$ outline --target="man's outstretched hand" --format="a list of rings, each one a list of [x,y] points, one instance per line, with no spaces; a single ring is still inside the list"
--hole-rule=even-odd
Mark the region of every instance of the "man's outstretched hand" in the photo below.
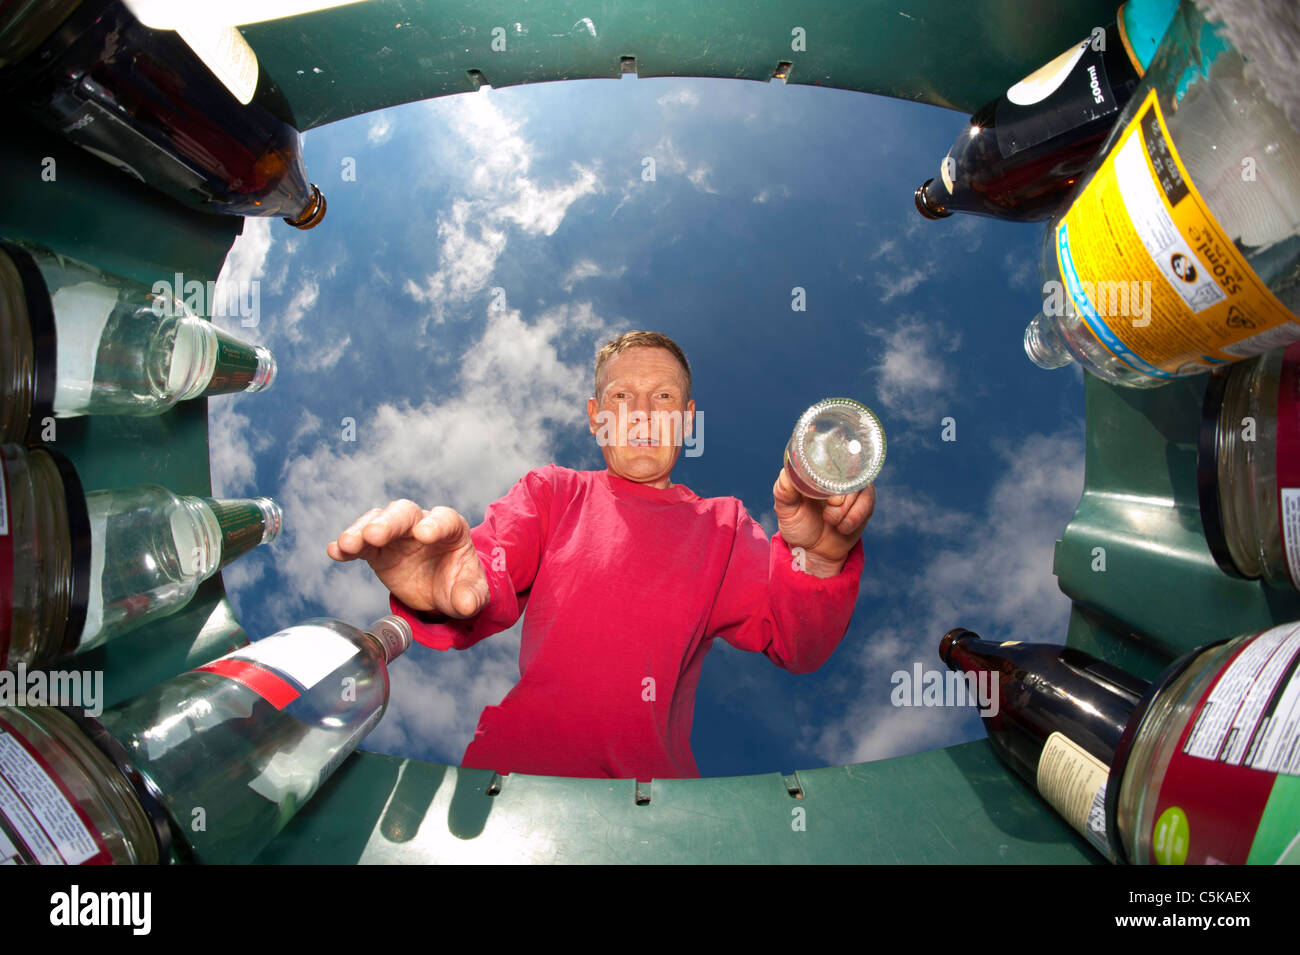
[[[327,554],[336,561],[365,560],[388,590],[411,609],[463,618],[474,616],[488,603],[490,592],[484,571],[471,539],[468,521],[455,510],[444,505],[425,511],[411,500],[397,500],[382,508],[371,508],[327,546]]]
[[[862,535],[875,507],[874,485],[849,495],[836,495],[824,501],[805,497],[794,486],[787,469],[784,465],[773,488],[774,507],[782,537],[791,548],[802,547],[805,551],[805,567],[808,573],[821,577],[833,576],[841,570],[849,552]]]

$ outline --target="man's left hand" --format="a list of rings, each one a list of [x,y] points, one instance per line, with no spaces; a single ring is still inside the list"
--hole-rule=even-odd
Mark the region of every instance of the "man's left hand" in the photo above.
[[[849,552],[862,535],[875,507],[874,485],[848,495],[836,495],[824,501],[805,497],[794,486],[787,469],[784,465],[773,488],[774,507],[782,537],[791,548],[800,547],[804,549],[805,568],[808,573],[821,577],[833,576],[841,570]]]

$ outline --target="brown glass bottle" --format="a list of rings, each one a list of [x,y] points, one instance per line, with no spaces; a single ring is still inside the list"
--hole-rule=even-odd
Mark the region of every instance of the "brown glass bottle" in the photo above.
[[[1115,862],[1116,856],[1106,829],[1106,797],[1109,769],[1120,740],[1148,685],[1130,674],[1078,650],[1060,645],[984,641],[977,634],[958,628],[942,637],[939,656],[950,669],[974,675],[989,674],[993,703],[981,717],[990,740],[1000,757],[1042,796],[1103,855]]]
[[[1114,22],[1027,77],[975,113],[941,165],[940,176],[926,181],[915,193],[915,205],[923,217],[937,219],[961,212],[1023,222],[1049,219],[1068,196],[1078,177],[1088,166],[1140,79],[1141,71],[1128,53]]]
[[[227,39],[242,47],[244,58],[225,74],[236,71],[250,98],[244,103],[177,31],[149,29],[119,0],[85,0],[78,4],[30,5],[0,26],[0,95],[75,143],[139,179],[181,201],[210,210],[238,215],[279,216],[303,230],[319,223],[326,210],[321,192],[307,181],[300,138],[285,97],[235,30]]]

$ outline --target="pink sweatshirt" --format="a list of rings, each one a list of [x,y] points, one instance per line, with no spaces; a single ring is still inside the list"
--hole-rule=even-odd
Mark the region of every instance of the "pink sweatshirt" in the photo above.
[[[412,623],[416,640],[435,649],[463,649],[514,624],[527,606],[522,632],[519,682],[498,706],[486,706],[462,766],[541,775],[638,779],[699,777],[690,746],[694,698],[704,657],[717,636],[741,649],[763,653],[776,664],[796,674],[815,670],[827,660],[846,632],[855,604],[865,555],[858,541],[838,576],[822,579],[795,569],[795,559],[779,533],[770,542],[736,497],[701,498],[681,484],[660,490],[601,471],[581,471],[550,465],[528,472],[506,496],[489,506],[483,522],[470,532],[490,586],[490,601],[473,619],[461,620],[413,611],[390,594],[391,609]]]

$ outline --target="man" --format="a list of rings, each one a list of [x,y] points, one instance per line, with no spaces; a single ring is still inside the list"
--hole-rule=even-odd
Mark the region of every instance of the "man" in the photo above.
[[[499,705],[486,707],[462,766],[545,775],[650,779],[699,776],[689,745],[695,691],[704,657],[716,637],[768,657],[791,672],[809,672],[825,662],[848,629],[864,561],[860,538],[874,507],[874,488],[817,502],[799,495],[784,467],[772,489],[780,531],[771,541],[735,497],[703,499],[669,479],[685,436],[693,433],[690,365],[676,343],[660,333],[632,331],[609,342],[597,354],[594,397],[587,402],[589,429],[603,449],[606,471],[577,471],[552,465],[529,471],[471,532],[466,518],[447,506],[426,510],[408,500],[369,510],[327,547],[333,560],[365,559],[390,591],[392,610],[411,622],[417,641],[438,649],[463,649],[516,623],[524,609],[519,682]]]

